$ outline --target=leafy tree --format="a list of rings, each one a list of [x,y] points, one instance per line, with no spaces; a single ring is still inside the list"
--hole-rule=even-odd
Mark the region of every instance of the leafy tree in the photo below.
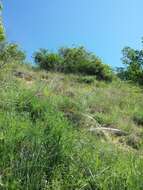
[[[143,52],[142,48],[141,50],[133,50],[135,49],[128,47],[126,47],[122,50],[123,56],[122,60],[124,65],[125,65],[125,68],[118,69],[118,76],[122,77],[121,78],[126,80],[130,80],[137,83],[142,84],[143,84]]]
[[[13,43],[9,43],[1,42],[0,45],[0,68],[1,68],[8,63],[18,62],[19,64],[19,62],[22,63],[24,62],[25,58],[26,57],[24,52],[20,49],[18,45]]]

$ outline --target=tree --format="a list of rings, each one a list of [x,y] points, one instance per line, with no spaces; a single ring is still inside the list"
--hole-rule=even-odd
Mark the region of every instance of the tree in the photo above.
[[[122,60],[124,65],[125,65],[125,68],[121,70],[121,68],[119,73],[118,71],[118,75],[121,76],[122,76],[123,79],[130,80],[140,84],[143,84],[143,52],[142,48],[141,50],[133,50],[135,49],[128,47],[126,47],[122,50],[123,56]]]
[[[21,50],[17,44],[11,43],[1,42],[0,45],[0,68],[1,68],[8,63],[10,63],[10,64],[14,62],[15,63],[20,63],[18,62],[23,63],[23,60],[24,62],[26,55],[25,57],[25,53]]]
[[[5,40],[5,34],[3,24],[1,13],[2,13],[2,3],[0,1],[0,42]]]

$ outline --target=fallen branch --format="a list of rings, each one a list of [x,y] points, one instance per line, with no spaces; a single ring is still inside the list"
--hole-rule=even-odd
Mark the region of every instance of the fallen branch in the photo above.
[[[110,133],[111,134],[119,136],[126,136],[127,134],[127,133],[121,130],[114,128],[100,127],[92,128],[94,127],[91,128],[87,131],[92,132],[101,131]]]

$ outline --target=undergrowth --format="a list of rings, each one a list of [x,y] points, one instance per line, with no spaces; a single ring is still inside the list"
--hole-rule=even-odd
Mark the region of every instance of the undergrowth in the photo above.
[[[25,189],[30,190],[116,190],[142,190],[143,186],[143,174],[142,141],[137,142],[137,148],[133,142],[137,138],[142,139],[142,129],[140,119],[139,111],[142,107],[142,90],[137,87],[117,81],[110,84],[103,82],[99,82],[92,78],[82,78],[77,80],[76,76],[51,73],[48,74],[41,71],[37,71],[31,70],[33,77],[32,83],[28,83],[23,79],[16,78],[10,70],[7,76],[3,76],[1,81],[0,90],[1,101],[0,102],[0,189],[5,190],[21,190]],[[88,131],[88,127],[96,127],[97,123],[102,126],[119,128],[128,132],[128,135],[122,139],[122,143],[117,144],[112,141],[107,139],[98,138],[98,136]],[[41,79],[41,75],[47,76]],[[135,133],[135,138],[131,135]],[[28,72],[25,68],[24,66],[24,71]]]

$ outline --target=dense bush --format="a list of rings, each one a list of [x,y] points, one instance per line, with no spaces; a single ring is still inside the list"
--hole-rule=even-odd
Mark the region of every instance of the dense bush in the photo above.
[[[34,59],[36,64],[39,65],[40,68],[42,69],[49,70],[47,71],[52,70],[58,70],[59,68],[59,64],[61,63],[61,59],[59,55],[55,53],[50,53],[48,50],[44,49],[40,49],[39,51],[34,54]]]
[[[59,53],[49,53],[47,50],[43,49],[42,49],[35,53],[34,57],[35,61],[35,62],[40,68],[48,70],[61,71],[67,73],[76,73],[86,75],[95,75],[97,79],[101,80],[105,80],[109,81],[112,80],[113,74],[111,68],[107,65],[103,64],[101,60],[93,54],[89,52],[83,47],[79,47],[75,48],[60,48],[58,52]]]

